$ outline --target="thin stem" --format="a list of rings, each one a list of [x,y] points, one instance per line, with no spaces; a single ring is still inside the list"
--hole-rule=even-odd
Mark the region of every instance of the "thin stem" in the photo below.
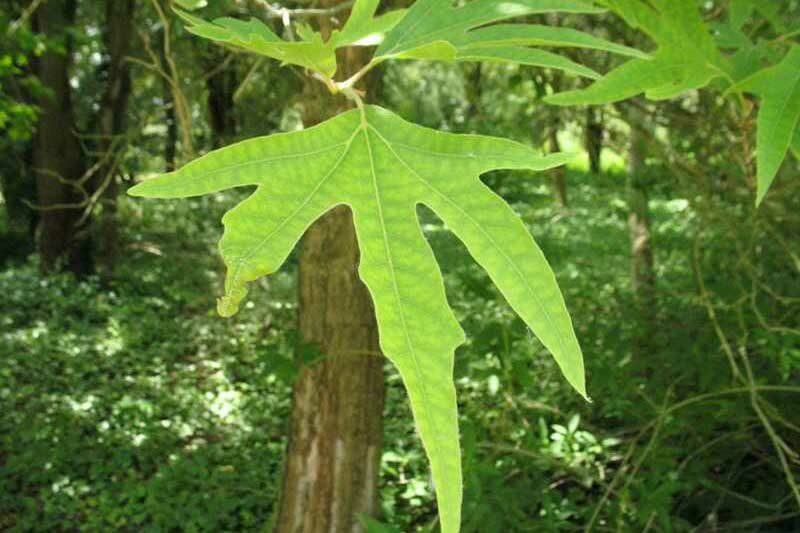
[[[369,63],[368,63],[348,79],[341,82],[335,82],[338,91],[344,92],[344,90],[351,88],[372,69],[381,63],[383,59],[372,58]]]

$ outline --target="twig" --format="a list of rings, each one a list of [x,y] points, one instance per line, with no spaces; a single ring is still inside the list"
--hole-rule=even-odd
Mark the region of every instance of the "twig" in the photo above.
[[[6,35],[10,37],[21,27],[22,27],[41,5],[45,0],[33,0],[31,4],[23,11],[19,18],[11,23],[6,31]]]

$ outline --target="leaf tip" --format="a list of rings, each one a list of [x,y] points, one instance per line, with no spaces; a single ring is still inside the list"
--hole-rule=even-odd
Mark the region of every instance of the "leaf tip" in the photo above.
[[[543,100],[546,104],[558,106],[565,106],[577,104],[571,99],[572,93],[577,91],[567,91],[545,96]]]
[[[248,292],[244,284],[237,284],[233,283],[226,291],[225,295],[217,299],[217,313],[224,318],[230,318],[238,312],[241,301],[244,299]]]
[[[221,317],[225,318],[229,318],[236,314],[239,307],[239,303],[230,296],[226,295],[217,299],[217,312]]]
[[[139,183],[131,187],[127,191],[127,195],[134,197],[143,197],[146,195],[144,191],[146,190],[144,186],[146,183]]]

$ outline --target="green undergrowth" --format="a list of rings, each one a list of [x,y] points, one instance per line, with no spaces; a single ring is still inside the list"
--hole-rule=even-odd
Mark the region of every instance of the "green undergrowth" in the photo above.
[[[297,369],[291,358],[298,345],[295,329],[295,257],[283,270],[254,286],[237,317],[223,321],[214,314],[215,297],[220,294],[223,269],[215,247],[220,234],[219,216],[242,196],[230,193],[186,201],[124,202],[123,260],[110,286],[93,278],[79,283],[65,275],[41,279],[33,262],[8,267],[0,276],[0,529],[18,531],[69,530],[94,531],[256,531],[269,521],[276,506],[290,406],[290,386]],[[554,207],[547,179],[494,172],[484,180],[509,200],[531,230],[556,271],[586,356],[590,405],[577,398],[561,378],[555,364],[454,237],[423,207],[419,216],[444,272],[448,297],[470,340],[456,352],[456,382],[460,410],[465,488],[463,532],[573,531],[585,526],[614,482],[596,525],[634,532],[654,523],[663,531],[685,531],[704,523],[707,509],[718,504],[718,519],[733,522],[768,513],[731,495],[731,491],[789,514],[792,506],[768,440],[743,395],[730,395],[675,411],[638,444],[636,438],[666,405],[729,386],[727,364],[695,290],[692,239],[700,233],[708,288],[723,305],[737,295],[728,293],[733,242],[724,239],[725,227],[702,224],[689,199],[651,200],[657,268],[656,328],[647,337],[647,357],[632,353],[647,326],[636,313],[629,278],[630,259],[623,174],[595,175],[571,169],[567,175],[571,205],[566,211]],[[387,365],[387,395],[381,489],[382,531],[422,531],[434,526],[437,517],[426,459],[416,435],[399,375]],[[787,383],[797,378],[798,344],[764,335],[754,341],[755,370],[762,383]],[[775,288],[791,295],[792,276],[779,269],[778,251],[766,245],[761,260],[777,269],[770,279]],[[791,419],[790,396],[774,395],[768,398]],[[764,308],[766,316],[785,316],[786,309]],[[725,317],[721,328],[733,332],[736,319]],[[702,445],[721,438],[718,446],[704,453]],[[789,519],[777,524],[788,531],[796,524]]]

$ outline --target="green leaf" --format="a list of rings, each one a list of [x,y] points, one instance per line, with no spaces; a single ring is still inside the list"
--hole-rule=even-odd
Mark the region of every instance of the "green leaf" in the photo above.
[[[418,0],[386,37],[376,53],[376,60],[391,58],[446,60],[514,61],[512,57],[522,57],[524,64],[562,68],[571,73],[589,74],[588,69],[576,69],[574,62],[562,63],[553,61],[552,56],[523,52],[523,46],[566,47],[591,48],[640,57],[645,55],[631,48],[615,44],[574,29],[522,24],[484,26],[491,23],[526,15],[558,12],[598,14],[603,11],[586,2],[575,0],[514,0],[506,2],[491,0],[476,0],[456,8],[450,0]],[[489,46],[497,46],[501,50],[491,53]]]
[[[324,43],[318,34],[312,34],[313,40],[305,40],[297,42],[288,42],[281,39],[262,22],[254,18],[247,21],[226,17],[215,19],[212,23],[180,10],[175,11],[188,25],[186,29],[193,34],[215,41],[279,60],[283,63],[302,66],[330,77],[336,72],[335,48],[332,43]]]
[[[779,64],[763,69],[736,85],[731,90],[751,93],[760,97],[760,106],[757,121],[757,194],[756,205],[760,204],[771,186],[790,147],[800,120],[800,45],[794,45]]]
[[[349,17],[342,29],[333,32],[331,40],[337,47],[348,46],[374,46],[383,41],[385,34],[393,28],[405,14],[405,9],[395,10],[376,17],[375,16],[380,0],[357,0],[352,9]]]
[[[499,24],[477,29],[464,34],[452,41],[455,46],[468,49],[477,46],[484,47],[488,45],[525,45],[551,47],[568,47],[592,49],[611,52],[622,55],[648,59],[649,55],[633,48],[616,44],[583,32],[569,28],[528,24]]]
[[[483,61],[506,62],[561,70],[565,72],[594,79],[600,78],[600,74],[589,68],[572,61],[564,57],[547,51],[521,47],[485,46],[487,47],[471,47],[458,53],[457,59],[468,61]]]
[[[746,21],[752,14],[755,8],[754,0],[731,0],[729,11],[729,20],[732,27],[736,29],[741,29],[744,25]]]
[[[247,292],[247,283],[278,269],[306,229],[330,208],[345,203],[352,209],[361,255],[359,273],[374,299],[382,352],[396,365],[408,391],[416,423],[431,463],[443,533],[457,532],[460,517],[462,487],[456,401],[453,379],[454,350],[465,338],[448,304],[441,274],[417,220],[417,205],[425,204],[440,217],[486,271],[514,309],[550,351],[570,383],[586,396],[582,356],[564,301],[550,267],[521,220],[504,201],[479,180],[480,174],[495,169],[545,169],[562,164],[573,157],[562,154],[541,157],[528,147],[512,141],[490,137],[444,133],[414,125],[381,108],[370,106],[350,111],[308,130],[253,139],[212,152],[175,172],[139,184],[128,192],[136,196],[174,198],[205,194],[232,187],[256,184],[257,191],[223,217],[225,231],[219,247],[228,269],[225,296],[219,300],[219,312],[226,317],[234,314]]]
[[[689,90],[703,87],[726,72],[728,68],[711,35],[705,25],[694,0],[607,0],[607,5],[624,18],[633,27],[640,28],[659,45],[651,60],[635,59],[621,65],[585,89],[561,93],[547,97],[544,101],[556,105],[603,104],[622,100],[643,93],[649,98],[656,100],[671,98]]]
[[[756,8],[762,17],[763,17],[779,32],[783,32],[787,31],[787,27],[784,21],[786,16],[785,11],[784,13],[785,7],[779,2],[770,2],[760,1],[756,3]]]

